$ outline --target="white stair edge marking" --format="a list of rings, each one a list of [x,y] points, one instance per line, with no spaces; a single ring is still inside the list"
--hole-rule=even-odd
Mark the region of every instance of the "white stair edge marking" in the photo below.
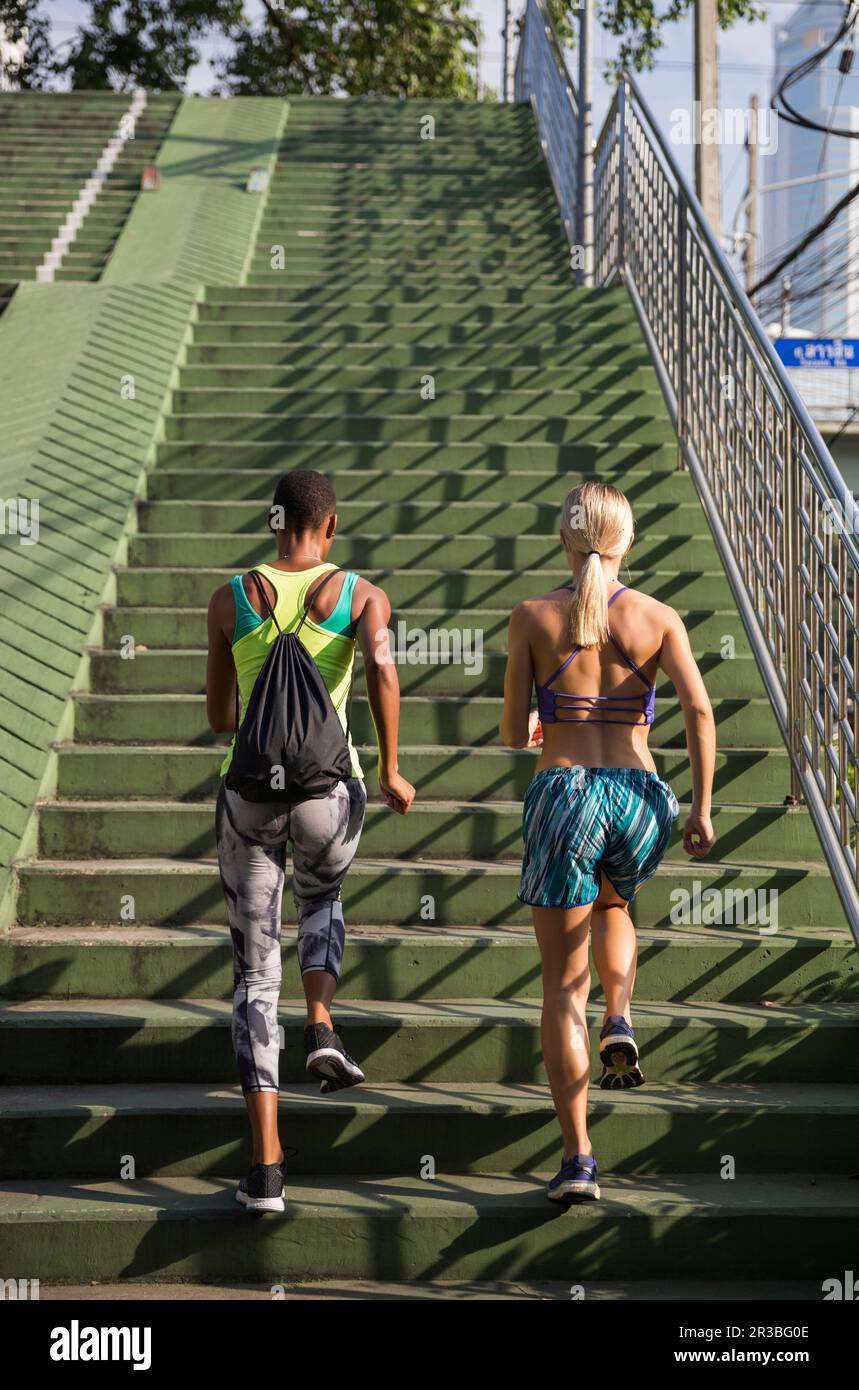
[[[60,263],[75,240],[86,216],[102,189],[107,177],[128,140],[134,138],[138,118],[146,106],[147,94],[144,89],[137,89],[128,108],[121,117],[116,133],[109,137],[92,174],[85,180],[79,193],[40,265],[36,269],[36,280],[43,283],[53,281]]]

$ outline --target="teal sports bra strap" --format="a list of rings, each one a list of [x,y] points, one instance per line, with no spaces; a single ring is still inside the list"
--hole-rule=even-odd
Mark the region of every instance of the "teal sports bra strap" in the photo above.
[[[274,623],[279,633],[282,632],[275,616],[275,614],[261,581],[261,577],[257,571],[250,571],[250,576],[254,583],[264,609],[264,616],[269,616]],[[268,610],[266,615],[265,613],[266,608]]]
[[[344,581],[335,605],[328,617],[318,623],[324,629],[340,636],[354,637],[354,623],[351,616],[352,604],[355,586],[358,580],[358,574],[352,571],[346,571]]]

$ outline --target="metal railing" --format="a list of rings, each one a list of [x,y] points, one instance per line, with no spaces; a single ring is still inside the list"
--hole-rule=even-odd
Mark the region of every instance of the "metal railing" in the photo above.
[[[681,462],[693,476],[790,758],[792,799],[806,803],[853,932],[859,942],[856,773],[859,720],[856,679],[859,584],[859,510],[721,248],[632,77],[623,76],[595,148],[594,282],[605,286],[620,279],[632,297],[678,436]],[[516,95],[532,102],[544,150],[576,150],[575,130],[562,135],[552,127],[561,118],[571,127],[576,119],[575,92],[559,114],[553,70],[564,59],[539,0],[528,0],[522,46],[525,55]],[[578,191],[573,185],[561,206],[565,226],[575,228]],[[571,157],[567,185],[579,167]]]
[[[541,0],[528,0],[514,74],[514,100],[530,102],[533,108],[542,150],[549,170],[567,237],[571,246],[575,245],[580,214],[578,140],[580,112],[577,92],[568,72],[553,23]]]

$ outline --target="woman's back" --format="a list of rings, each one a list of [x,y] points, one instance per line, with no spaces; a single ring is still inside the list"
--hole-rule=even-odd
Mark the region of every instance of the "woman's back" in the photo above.
[[[259,564],[254,571],[260,576],[267,604],[272,606],[275,621],[265,614],[266,607],[255,592],[253,583],[236,575],[231,584],[236,611],[236,623],[232,635],[231,646],[241,700],[243,717],[256,680],[279,630],[292,631],[301,626],[300,639],[313,657],[347,737],[354,778],[363,776],[348,726],[348,704],[353,674],[355,643],[351,618],[352,596],[358,575],[348,572],[325,586],[329,592],[320,596],[319,604],[312,600],[306,617],[302,621],[310,589],[316,591],[320,582],[337,567],[323,562],[305,569],[289,570],[273,564]],[[226,753],[221,771],[225,773],[232,755],[232,743]]]
[[[571,648],[569,637],[570,585],[521,606],[527,612],[527,628],[544,742],[539,767],[582,765],[655,767],[646,742],[654,711],[654,689],[663,640],[674,611],[648,596],[615,582],[609,586],[610,639],[595,647]]]

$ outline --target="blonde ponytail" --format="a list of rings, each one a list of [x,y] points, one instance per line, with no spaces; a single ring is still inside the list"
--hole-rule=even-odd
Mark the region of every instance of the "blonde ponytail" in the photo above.
[[[632,542],[634,526],[631,506],[624,494],[610,484],[586,482],[573,489],[565,499],[561,522],[561,532],[568,549],[585,557],[578,583],[570,605],[568,635],[570,647],[599,647],[609,638],[608,589],[601,562],[601,557],[623,557]]]

